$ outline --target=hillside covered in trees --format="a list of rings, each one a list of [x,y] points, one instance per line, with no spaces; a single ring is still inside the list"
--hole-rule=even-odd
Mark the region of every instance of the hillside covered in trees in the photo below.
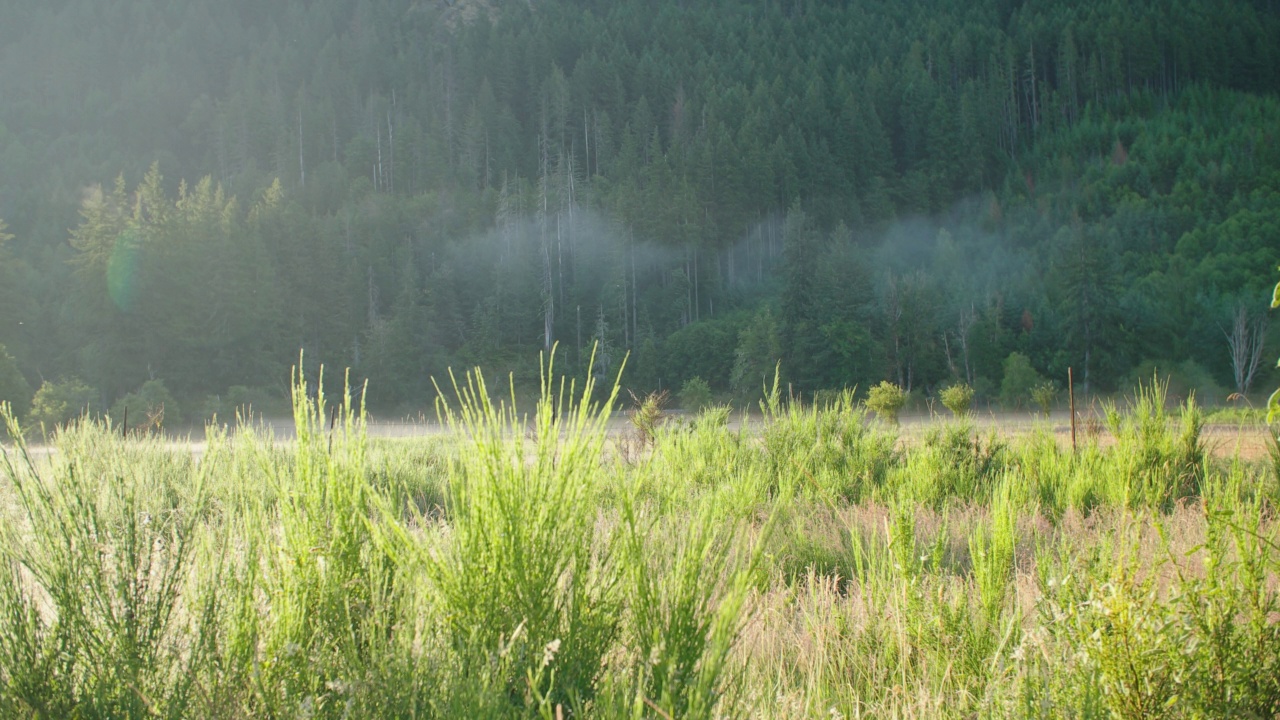
[[[23,410],[46,381],[103,409],[159,379],[192,419],[233,399],[283,393],[297,355],[367,378],[374,407],[391,413],[429,404],[432,378],[454,365],[535,376],[538,352],[558,342],[561,368],[583,375],[597,343],[595,372],[614,372],[629,353],[624,384],[637,390],[680,387],[697,376],[720,396],[750,400],[780,359],[784,378],[799,393],[889,380],[922,393],[962,380],[996,399],[1010,371],[1063,379],[1069,366],[1091,392],[1110,392],[1158,369],[1210,397],[1244,389],[1280,257],[1280,10],[1275,0],[1064,1],[572,0],[10,0],[0,7],[0,273],[0,395]],[[1275,332],[1257,350],[1256,392],[1274,383]]]

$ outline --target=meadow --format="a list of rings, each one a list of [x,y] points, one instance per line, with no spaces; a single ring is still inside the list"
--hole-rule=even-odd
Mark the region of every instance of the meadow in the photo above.
[[[756,425],[739,424],[724,407],[674,421],[642,403],[625,435],[607,429],[618,392],[562,381],[547,367],[538,403],[526,413],[477,375],[456,379],[440,409],[449,432],[409,440],[370,437],[357,390],[330,398],[295,390],[295,436],[284,443],[251,422],[210,431],[199,457],[154,435],[123,438],[109,422],[85,421],[56,432],[48,454],[14,441],[0,469],[0,718],[675,718],[1276,717],[1280,712],[1280,450],[1249,456],[1211,446],[1194,400],[1170,408],[1158,382],[1108,406],[1074,451],[1046,424],[1008,435],[961,417],[904,430],[872,416],[846,392],[815,406],[786,402],[774,388]]]

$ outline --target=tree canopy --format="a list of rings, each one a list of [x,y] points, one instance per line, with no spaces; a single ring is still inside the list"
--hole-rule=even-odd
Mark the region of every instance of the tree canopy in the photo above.
[[[886,381],[928,390],[963,381],[988,398],[999,395],[1006,359],[1018,352],[1042,376],[1060,378],[1069,366],[1096,390],[1122,389],[1140,367],[1191,368],[1211,386],[1230,388],[1231,369],[1222,330],[1241,301],[1263,307],[1280,254],[1280,8],[1263,1],[821,0],[715,0],[703,3],[577,0],[288,0],[272,3],[216,0],[14,0],[0,10],[0,218],[0,338],[29,382],[77,377],[98,390],[102,407],[159,379],[186,405],[240,386],[284,389],[296,353],[371,379],[371,400],[389,410],[427,404],[431,375],[463,363],[533,375],[538,351],[558,342],[570,372],[585,373],[594,342],[604,369],[631,353],[625,382],[639,389],[678,388],[697,376],[715,393],[750,395],[777,361],[796,392]]]

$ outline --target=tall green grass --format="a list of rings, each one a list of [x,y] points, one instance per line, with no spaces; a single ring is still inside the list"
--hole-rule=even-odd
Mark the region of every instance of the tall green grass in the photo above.
[[[1108,407],[1108,431],[1074,451],[1045,424],[1021,436],[981,433],[963,417],[911,435],[866,414],[848,393],[813,407],[767,395],[763,425],[733,427],[727,410],[713,408],[682,424],[650,422],[645,444],[623,453],[609,435],[617,389],[559,379],[548,361],[534,406],[522,412],[509,388],[498,394],[477,371],[450,381],[439,406],[445,438],[371,441],[357,388],[344,387],[335,402],[298,382],[294,392],[296,438],[283,441],[248,423],[210,432],[199,453],[160,437],[123,437],[108,424],[83,421],[55,434],[50,449],[26,447],[18,430],[0,468],[0,717],[502,718],[947,717],[1275,717],[1280,711],[1280,544],[1274,459],[1212,454],[1193,402],[1171,410],[1159,383],[1139,388],[1130,403]]]

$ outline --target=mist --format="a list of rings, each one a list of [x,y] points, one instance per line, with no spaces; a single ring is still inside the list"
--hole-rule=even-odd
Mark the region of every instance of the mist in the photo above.
[[[703,381],[718,400],[750,403],[761,375],[781,362],[787,381],[808,393],[893,380],[919,395],[962,381],[990,400],[1005,394],[1005,363],[1013,360],[1055,383],[1072,367],[1100,392],[1121,392],[1150,367],[1167,368],[1209,396],[1255,393],[1277,380],[1268,362],[1249,388],[1236,378],[1224,331],[1245,304],[1248,327],[1266,327],[1264,293],[1274,285],[1278,102],[1274,63],[1206,47],[1280,48],[1276,14],[1236,1],[1202,17],[1158,4],[1127,9],[1098,4],[1085,21],[1050,3],[997,23],[990,8],[809,4],[611,4],[588,11],[577,2],[178,2],[162,11],[126,0],[52,2],[11,2],[0,11],[0,214],[0,341],[16,378],[7,394],[32,405],[36,391],[86,387],[104,410],[158,382],[195,416],[233,396],[283,400],[298,354],[369,380],[371,401],[388,413],[429,404],[433,377],[460,366],[536,379],[538,354],[554,343],[567,373],[605,373],[629,358],[624,384],[640,392]],[[1133,44],[1124,27],[1153,28],[1150,47]],[[102,208],[85,201],[84,187],[103,188]],[[1274,356],[1279,333],[1267,333],[1260,352]],[[1111,72],[1117,46],[1126,72]]]

